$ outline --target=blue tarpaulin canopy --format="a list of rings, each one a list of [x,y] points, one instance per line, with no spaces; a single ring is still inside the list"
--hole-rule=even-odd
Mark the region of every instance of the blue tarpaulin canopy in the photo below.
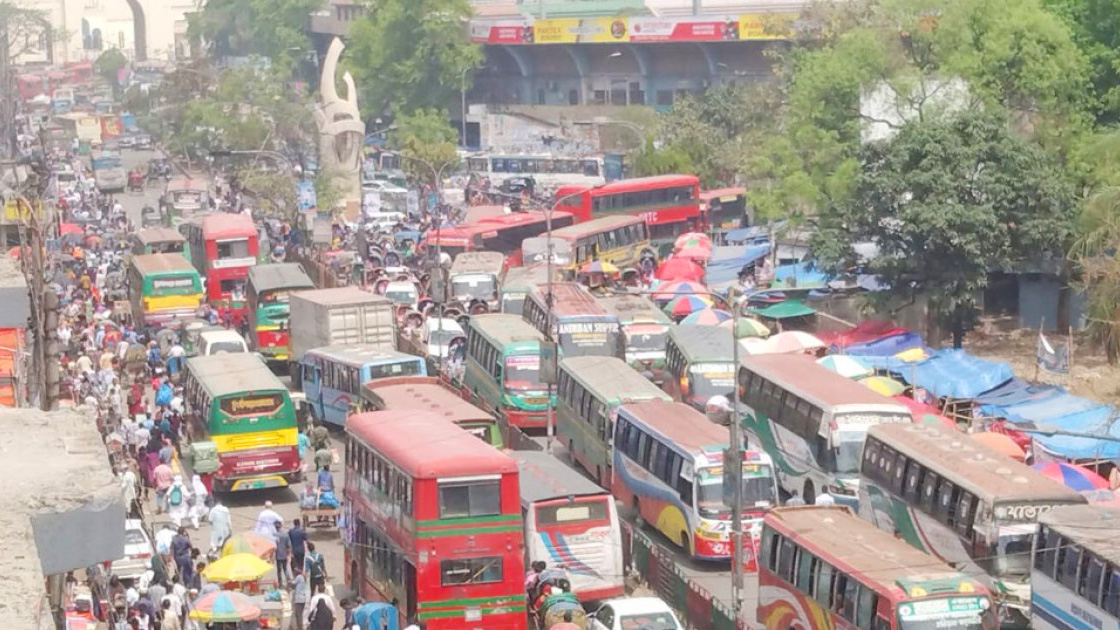
[[[774,272],[774,280],[771,286],[776,288],[787,287],[822,287],[828,282],[828,276],[823,271],[817,270],[814,262],[809,261],[776,266]]]
[[[1012,380],[976,398],[982,412],[985,416],[1004,418],[1017,428],[1030,430],[1033,440],[1048,452],[1069,459],[1109,459],[1120,458],[1120,443],[1086,437],[1063,435],[1046,435],[1047,431],[1120,437],[1120,417],[1112,406],[1071,394],[1059,386],[1029,383],[1020,379]]]
[[[930,350],[928,358],[914,362],[907,362],[895,357],[871,356],[864,355],[864,359],[875,368],[886,370],[896,375],[906,383],[920,387],[939,397],[946,397],[958,399],[971,399],[1012,379],[1012,370],[1007,363],[987,360],[970,356],[961,349]],[[848,347],[849,353],[856,354]]]
[[[721,246],[713,247],[706,268],[706,284],[710,287],[718,287],[736,282],[740,271],[747,265],[755,262],[769,254],[770,250],[769,244],[743,246],[739,245]]]
[[[885,336],[864,342],[852,343],[843,348],[843,353],[851,355],[870,356],[891,357],[900,352],[914,348],[919,348],[923,346],[921,336],[913,332],[904,332]]]

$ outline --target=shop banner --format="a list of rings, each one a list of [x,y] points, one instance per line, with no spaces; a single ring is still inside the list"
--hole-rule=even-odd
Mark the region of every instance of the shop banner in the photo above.
[[[470,38],[472,42],[494,44],[530,44],[534,42],[533,24],[520,21],[507,21],[505,22],[472,22],[470,26]]]
[[[606,43],[627,41],[628,29],[628,20],[624,17],[596,17],[592,18],[552,18],[535,20],[533,27],[534,42],[541,44],[574,43]]]
[[[755,14],[743,14],[739,16],[739,40],[777,40],[786,39],[793,34],[793,23],[800,15],[796,13],[759,13]]]
[[[640,17],[630,18],[630,42],[654,42],[677,41],[687,42],[700,41],[732,41],[740,39],[740,20],[732,15],[721,18],[697,19],[693,18],[671,19],[651,17]]]

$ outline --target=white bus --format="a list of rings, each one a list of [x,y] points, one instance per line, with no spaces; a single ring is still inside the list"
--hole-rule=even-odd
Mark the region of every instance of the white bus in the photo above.
[[[869,430],[861,461],[859,515],[877,527],[950,564],[989,587],[997,601],[1003,627],[1027,627],[1030,601],[1030,551],[1040,516],[1058,506],[1086,504],[1086,497],[1015,460],[974,442],[966,434],[938,426],[915,424],[874,426]]]
[[[869,427],[883,423],[910,423],[912,419],[908,409],[860,384],[814,362],[811,357],[800,354],[774,354],[744,357],[738,376],[738,390],[744,413],[742,421],[749,444],[766,452],[775,462],[781,488],[791,495],[800,494],[806,504],[813,504],[820,493],[829,493],[834,501],[854,508],[857,501],[860,452]]]
[[[573,591],[581,602],[596,601],[624,595],[624,577],[620,525],[614,500],[610,493],[547,453],[536,451],[509,451],[509,455],[517,460],[525,545],[525,567],[536,561],[543,561],[550,567],[564,567],[568,573]]]
[[[472,174],[487,177],[496,185],[506,178],[515,177],[531,177],[537,185],[557,186],[567,184],[594,186],[603,185],[606,181],[602,156],[571,157],[542,154],[484,154],[466,157],[467,170]]]
[[[1052,509],[1039,517],[1040,527],[1034,543],[1031,577],[1031,605],[1032,627],[1042,630],[1100,630],[1104,628],[1120,629],[1120,541],[1116,535],[1120,530],[1120,509],[1100,506],[1069,506]]]

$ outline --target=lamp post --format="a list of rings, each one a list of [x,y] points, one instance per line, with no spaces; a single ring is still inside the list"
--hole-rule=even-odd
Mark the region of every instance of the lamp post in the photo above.
[[[461,96],[461,142],[463,147],[467,148],[467,126],[466,119],[467,113],[466,88],[465,77],[471,68],[464,68],[461,74],[460,88]]]

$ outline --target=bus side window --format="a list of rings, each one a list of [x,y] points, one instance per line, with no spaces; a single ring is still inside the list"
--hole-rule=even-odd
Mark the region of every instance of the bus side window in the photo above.
[[[1114,617],[1120,616],[1120,569],[1113,565],[1109,565],[1108,569],[1105,573],[1102,598],[1102,608],[1110,615]]]
[[[938,484],[940,480],[937,474],[927,471],[922,488],[921,506],[926,513],[932,515],[936,515],[937,496]]]
[[[639,441],[642,434],[638,428],[631,425],[627,438],[625,451],[628,457],[629,457],[636,462],[641,462],[638,458],[639,446]]]
[[[776,544],[779,534],[772,530],[766,529],[763,533],[761,543],[761,560],[764,566],[770,571],[774,571],[776,566]]]
[[[1062,539],[1062,544],[1058,554],[1057,579],[1061,584],[1072,591],[1076,591],[1077,583],[1077,575],[1080,562],[1081,550],[1077,547],[1072,545],[1072,541],[1066,539]]]
[[[784,580],[789,583],[793,584],[793,573],[794,557],[796,549],[792,541],[787,538],[783,537],[780,543],[780,548],[778,556],[778,567],[776,573]]]
[[[955,525],[957,533],[965,537],[965,539],[971,541],[973,537],[972,525],[975,517],[975,511],[977,500],[974,496],[967,492],[961,492],[957,512],[956,525]]]
[[[819,561],[816,557],[806,551],[802,550],[799,563],[797,568],[796,585],[797,589],[803,592],[811,595],[812,591],[812,579],[813,573],[817,566]]]
[[[820,605],[827,610],[832,608],[832,591],[834,572],[833,566],[821,561],[817,574],[815,593],[815,598]]]
[[[615,424],[614,443],[618,448],[623,449],[626,443],[626,440],[629,429],[629,423],[623,419],[619,419]]]
[[[871,630],[872,620],[875,616],[877,597],[875,591],[864,586],[860,585],[858,592],[858,604],[856,610],[856,614],[855,625],[862,630]]]
[[[907,466],[910,464],[910,460],[904,455],[899,453],[896,461],[893,479],[889,480],[891,489],[896,495],[901,495],[904,485]]]
[[[905,497],[909,503],[917,503],[920,496],[920,490],[924,470],[918,462],[914,462],[910,465],[906,476]]]
[[[1104,570],[1104,562],[1098,557],[1087,552],[1083,554],[1083,562],[1082,575],[1078,590],[1078,594],[1087,599],[1096,605],[1100,604],[1101,586],[1102,577]]]
[[[937,512],[937,518],[951,527],[955,525],[955,519],[957,503],[960,493],[960,487],[947,479],[943,479],[941,483]]]
[[[881,616],[876,615],[873,622],[874,624],[872,630],[891,630],[891,621]]]

